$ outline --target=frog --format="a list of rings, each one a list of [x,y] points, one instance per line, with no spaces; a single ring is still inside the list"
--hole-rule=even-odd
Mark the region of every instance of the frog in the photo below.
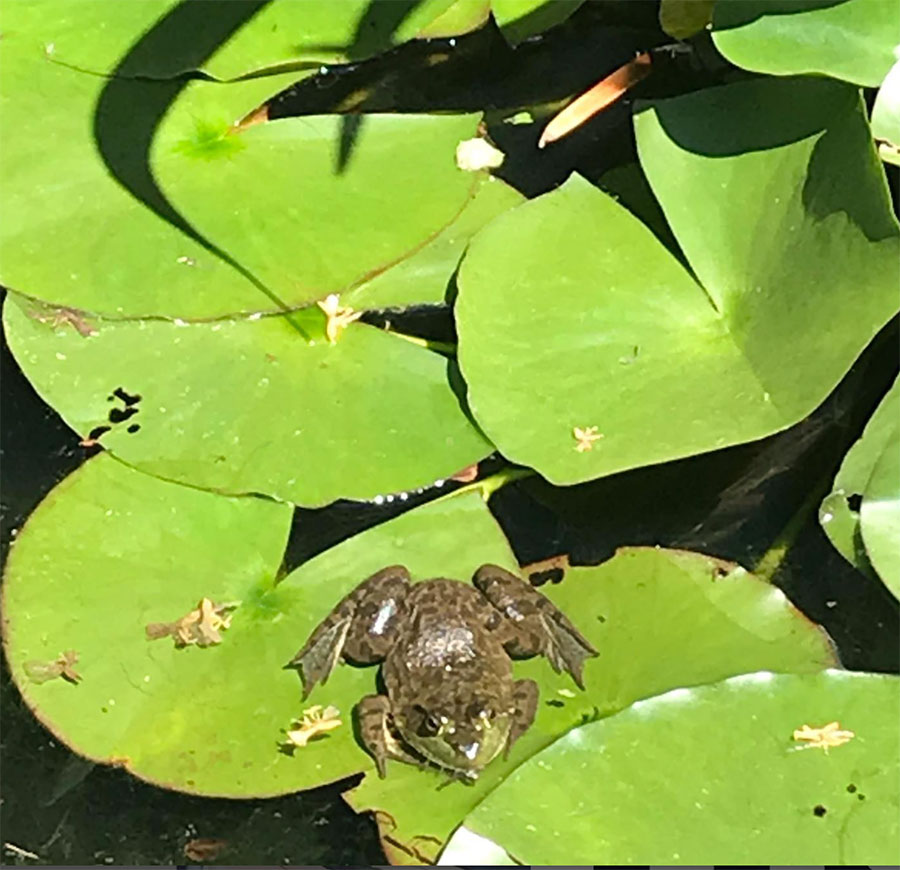
[[[471,584],[443,577],[413,582],[407,567],[395,564],[375,572],[344,597],[318,625],[288,666],[299,670],[305,699],[317,684],[324,684],[340,660],[357,665],[379,665],[383,692],[364,696],[355,707],[355,719],[361,744],[373,758],[379,777],[386,777],[388,759],[442,770],[470,784],[499,754],[507,757],[512,746],[532,725],[538,708],[539,690],[535,680],[513,678],[512,660],[543,655],[556,672],[568,671],[577,686],[584,691],[583,671],[586,660],[599,654],[573,624],[547,597],[526,581],[498,565],[486,564],[475,570]]]

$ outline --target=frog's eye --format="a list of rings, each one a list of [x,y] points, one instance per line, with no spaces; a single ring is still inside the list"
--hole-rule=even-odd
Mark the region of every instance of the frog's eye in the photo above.
[[[440,732],[447,721],[446,717],[436,713],[428,711],[420,705],[416,705],[415,709],[421,717],[418,732],[421,736],[429,737],[435,736]]]
[[[424,724],[425,728],[430,735],[435,735],[440,731],[443,724],[442,718],[436,714],[430,713],[425,716]]]

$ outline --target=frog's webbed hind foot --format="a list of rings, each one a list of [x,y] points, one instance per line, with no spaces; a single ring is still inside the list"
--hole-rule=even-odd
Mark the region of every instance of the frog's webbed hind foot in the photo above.
[[[405,610],[404,602],[409,586],[409,574],[403,566],[391,566],[378,572],[363,582],[337,604],[313,632],[305,644],[287,666],[299,669],[304,689],[302,697],[306,698],[317,683],[325,683],[342,655],[362,664],[372,664],[381,660],[395,640],[397,624]]]
[[[356,705],[356,712],[360,738],[364,746],[374,759],[380,777],[385,779],[387,758],[393,758],[411,764],[422,766],[422,761],[406,752],[390,731],[390,700],[384,695],[367,695]]]
[[[473,579],[475,585],[498,611],[506,617],[504,645],[511,656],[529,656],[544,654],[556,672],[568,671],[580,688],[584,689],[583,676],[584,661],[599,654],[570,621],[552,602],[526,582],[498,566],[486,565],[478,569]]]

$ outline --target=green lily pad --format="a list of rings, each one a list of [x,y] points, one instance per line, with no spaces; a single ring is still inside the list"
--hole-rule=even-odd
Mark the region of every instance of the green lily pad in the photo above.
[[[851,500],[861,499],[871,478],[877,462],[888,447],[900,416],[900,380],[897,380],[884,397],[867,424],[861,437],[847,453],[833,483],[832,491],[823,501],[819,510],[819,521],[832,543],[847,560],[861,570],[870,572],[871,568],[862,539],[859,527],[859,509],[851,506]]]
[[[875,464],[863,497],[859,515],[861,533],[869,559],[878,574],[895,597],[900,599],[900,424],[895,420],[895,426]]]
[[[571,16],[585,0],[491,0],[492,15],[506,38],[514,46],[528,38],[543,32],[561,23]]]
[[[198,70],[222,81],[276,67],[361,60],[415,36],[422,27],[445,12],[454,0],[427,0],[399,7],[394,0],[274,0],[270,2],[218,3],[214,6],[170,0],[98,0],[76,5],[67,0],[32,0],[4,9],[4,29],[25,33],[55,61],[96,73],[166,78]]]
[[[535,468],[553,483],[568,484],[757,439],[787,427],[803,418],[825,398],[869,341],[897,310],[898,231],[857,89],[825,79],[763,79],[727,85],[645,105],[635,119],[639,160],[696,280],[647,227],[615,201],[576,175],[560,188],[501,215],[473,238],[460,269],[456,311],[461,369],[468,385],[470,409],[486,434],[508,459]]]
[[[891,69],[886,76],[880,87],[873,106],[871,120],[872,136],[877,139],[889,144],[894,152],[900,150],[900,60]]]
[[[283,554],[292,515],[290,507],[255,498],[232,499],[153,479],[102,455],[91,460],[51,491],[21,530],[7,562],[3,587],[4,645],[11,672],[26,701],[46,727],[76,751],[96,761],[120,765],[159,784],[215,793],[251,790],[247,782],[277,760],[277,730],[298,696],[268,699],[257,692],[259,675],[280,666],[276,653],[263,640],[278,612],[272,608],[274,578]],[[147,623],[174,621],[191,611],[204,596],[217,603],[242,601],[220,647],[175,649],[171,637],[149,642],[144,631]],[[53,661],[63,650],[75,650],[81,682],[75,686],[59,678],[39,684],[30,680],[28,662]],[[259,638],[255,646],[239,642],[246,633]]]
[[[432,484],[483,458],[492,449],[467,418],[450,386],[447,359],[401,338],[361,323],[352,323],[335,344],[304,342],[283,316],[192,324],[163,321],[83,321],[79,330],[11,294],[4,307],[5,332],[13,354],[39,394],[81,435],[98,437],[105,448],[129,464],[160,477],[233,494],[261,493],[308,506],[322,505],[343,497],[361,499]]]
[[[384,565],[402,561],[419,579],[446,573],[466,578],[484,561],[515,567],[510,549],[479,494],[470,492],[433,502],[365,532],[312,559],[279,582],[275,581],[292,515],[289,507],[254,498],[232,499],[161,481],[101,455],[91,460],[51,492],[21,530],[6,567],[3,599],[5,648],[11,672],[27,703],[46,726],[72,749],[96,761],[120,765],[141,778],[182,792],[233,797],[270,796],[312,787],[372,768],[370,757],[357,745],[350,722],[350,708],[374,685],[372,670],[341,667],[309,702],[338,706],[344,725],[290,756],[278,750],[282,732],[303,709],[296,672],[283,669],[313,627],[350,588]],[[170,622],[188,613],[203,596],[217,603],[240,601],[218,646],[176,648],[172,638],[146,639],[147,623]],[[78,685],[56,679],[38,684],[29,679],[33,661],[53,661],[64,649],[77,651]]]
[[[836,662],[828,637],[794,608],[779,590],[758,580],[739,567],[698,554],[649,548],[626,548],[600,567],[571,569],[562,584],[541,586],[541,591],[567,614],[601,654],[587,662],[585,673],[586,692],[578,691],[567,676],[554,674],[542,658],[515,663],[516,678],[533,678],[540,685],[541,701],[534,725],[517,741],[507,761],[495,760],[481,775],[475,786],[455,784],[436,792],[441,776],[392,763],[383,781],[370,774],[347,797],[354,809],[375,811],[387,854],[396,864],[432,862],[455,827],[494,788],[520,764],[584,720],[609,715],[640,699],[677,687],[695,685],[762,668],[795,672],[820,670]]]
[[[150,163],[159,184],[177,210],[204,236],[211,239],[289,305],[300,305],[356,285],[396,264],[451,224],[471,199],[483,174],[465,172],[456,166],[455,150],[459,142],[474,136],[481,115],[370,115],[361,128],[348,165],[342,169],[337,166],[342,120],[338,115],[286,118],[251,126],[238,135],[228,135],[229,124],[259,104],[260,80],[226,85],[199,81],[189,86],[162,123],[150,152]],[[227,313],[206,287],[206,315]],[[223,209],[223,190],[234,206]]]
[[[379,309],[443,303],[448,300],[448,284],[470,239],[494,218],[525,201],[525,197],[513,188],[493,176],[480,179],[475,195],[457,219],[421,249],[384,272],[365,282],[346,294],[346,301],[356,307],[370,309]]]
[[[467,818],[463,829],[492,841],[524,864],[612,864],[761,865],[892,864],[900,852],[900,789],[898,785],[897,699],[900,682],[896,676],[831,671],[814,675],[745,674],[717,684],[678,690],[640,702],[608,719],[576,729],[522,765]],[[828,751],[792,738],[804,724],[817,729],[833,722],[853,736]],[[480,864],[478,852],[457,850],[457,833],[440,862]]]
[[[457,169],[453,156],[459,141],[473,136],[479,116],[377,116],[368,118],[347,167],[337,167],[341,123],[337,117],[286,118],[237,130],[232,125],[299,77],[296,72],[229,83],[109,79],[57,64],[32,46],[33,34],[15,29],[3,35],[4,76],[0,88],[6,137],[0,157],[0,176],[9,218],[0,225],[1,278],[5,285],[47,302],[114,317],[153,316],[204,318],[302,305],[366,280],[420,248],[454,220],[468,202],[482,176]],[[37,93],[43,110],[33,110]]]
[[[660,25],[666,33],[678,39],[685,39],[698,33],[705,29],[711,22],[715,0],[661,0],[659,16]]]
[[[817,0],[801,3],[795,0],[727,0],[715,4],[713,19],[713,39],[718,50],[732,63],[749,70],[777,75],[791,75],[799,73],[819,73],[866,86],[877,87],[896,60],[894,52],[900,41],[900,4],[895,0]]]
[[[480,27],[487,21],[490,15],[491,0],[455,0],[445,11],[430,22],[417,33],[417,38],[444,38],[467,33]]]

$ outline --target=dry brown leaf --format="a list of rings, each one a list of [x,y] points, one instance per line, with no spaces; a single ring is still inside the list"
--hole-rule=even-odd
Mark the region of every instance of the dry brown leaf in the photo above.
[[[232,616],[231,611],[238,606],[239,602],[216,604],[208,598],[203,598],[198,602],[197,607],[179,619],[171,623],[151,623],[144,626],[147,638],[153,640],[168,636],[174,636],[176,646],[181,647],[192,645],[203,647],[221,643],[222,639],[221,631],[230,627]]]
[[[59,655],[54,661],[42,662],[33,660],[25,662],[23,666],[27,676],[33,682],[40,684],[56,678],[62,678],[73,684],[77,683],[83,678],[73,669],[79,658],[77,651],[67,650]]]

